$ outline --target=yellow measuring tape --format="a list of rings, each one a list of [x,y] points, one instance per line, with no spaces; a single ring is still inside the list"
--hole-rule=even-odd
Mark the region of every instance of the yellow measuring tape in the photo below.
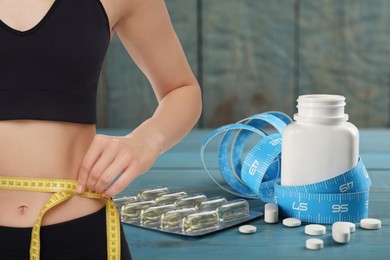
[[[102,197],[101,195],[95,192],[87,191],[81,194],[77,193],[76,188],[77,182],[73,180],[60,179],[42,178],[7,177],[0,176],[0,189],[7,190],[32,191],[35,192],[48,192],[53,194],[48,200],[43,207],[32,229],[32,232],[30,248],[30,260],[40,260],[40,228],[43,217],[46,212],[57,205],[65,201],[73,196],[77,195],[89,198],[100,199],[106,200],[106,211],[107,233],[107,251],[109,260],[120,260],[120,222],[117,210],[115,204],[110,199]]]

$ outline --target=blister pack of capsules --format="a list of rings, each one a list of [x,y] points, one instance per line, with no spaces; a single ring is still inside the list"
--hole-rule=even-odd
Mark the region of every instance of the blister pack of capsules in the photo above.
[[[209,198],[203,194],[188,194],[184,191],[171,191],[166,187],[145,189],[134,195],[125,195],[113,197],[113,201],[117,207],[120,213],[121,221],[123,223],[163,232],[187,236],[198,236],[203,235],[237,225],[261,216],[262,212],[250,210],[250,206],[247,200],[243,199],[228,200],[223,197],[213,197]]]

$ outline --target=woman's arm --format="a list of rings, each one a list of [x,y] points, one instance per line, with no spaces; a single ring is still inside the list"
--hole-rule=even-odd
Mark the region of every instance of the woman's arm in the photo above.
[[[136,177],[149,170],[159,155],[178,143],[192,128],[199,118],[201,111],[201,97],[200,88],[187,61],[183,50],[172,26],[165,4],[163,0],[132,0],[127,2],[122,15],[114,27],[126,49],[151,83],[159,104],[153,116],[148,119],[126,136],[122,137],[115,137],[100,135],[96,135],[82,163],[79,174],[79,191],[82,192],[86,188],[97,191],[108,197],[115,195],[127,187]],[[120,173],[120,178],[110,185]]]

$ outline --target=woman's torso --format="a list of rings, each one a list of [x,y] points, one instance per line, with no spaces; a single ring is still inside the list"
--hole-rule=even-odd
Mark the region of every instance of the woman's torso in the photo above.
[[[85,154],[94,138],[96,130],[94,124],[81,124],[56,121],[36,120],[0,120],[0,176],[43,177],[69,179],[77,180],[78,172]],[[0,226],[25,227],[32,227],[42,207],[51,195],[50,193],[0,190]],[[90,214],[102,208],[106,202],[102,200],[90,199],[79,196],[75,196],[47,212],[42,222],[43,226],[62,222]],[[110,24],[114,24],[120,17],[119,8],[109,1],[101,0],[108,16]],[[30,14],[31,20],[31,26],[25,25],[24,30],[34,26],[45,11],[43,10],[38,16]],[[54,1],[47,0],[47,11]],[[28,8],[23,8],[19,11],[27,12]]]
[[[81,162],[95,134],[95,126],[60,122],[24,120],[13,120],[9,121],[0,121],[0,176],[41,177],[71,179],[76,180]],[[47,193],[0,190],[0,226],[28,227],[33,225],[42,207],[51,194]],[[105,205],[103,201],[74,196],[69,200],[57,206],[46,214],[42,223],[46,225],[62,222],[95,212]]]

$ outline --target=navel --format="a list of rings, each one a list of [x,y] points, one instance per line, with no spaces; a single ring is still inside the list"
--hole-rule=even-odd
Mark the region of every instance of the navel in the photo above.
[[[27,213],[28,207],[27,205],[22,205],[17,208],[18,209],[18,213],[21,215],[25,215]]]

